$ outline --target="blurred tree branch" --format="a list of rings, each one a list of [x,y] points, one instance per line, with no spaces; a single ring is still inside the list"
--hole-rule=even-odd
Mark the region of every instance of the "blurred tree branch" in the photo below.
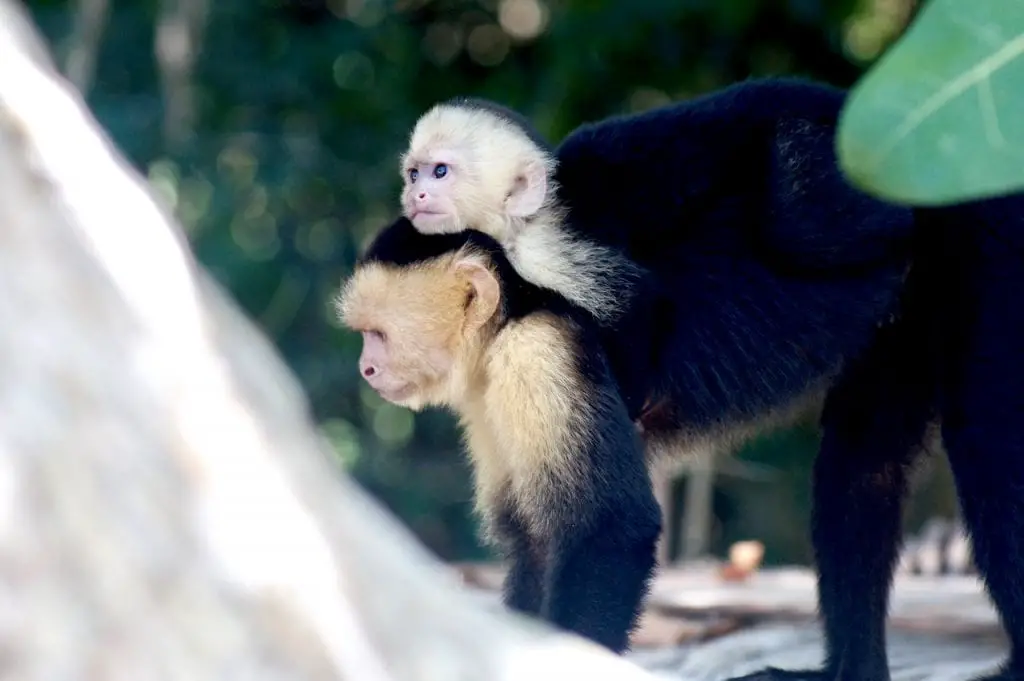
[[[74,17],[74,22],[67,52],[64,69],[66,76],[83,94],[87,95],[95,72],[97,56],[101,40],[109,15],[109,0],[78,0],[78,7]]]
[[[101,679],[358,679],[362,681],[488,679],[652,679],[624,660],[582,641],[486,608],[465,591],[393,520],[329,464],[324,442],[313,430],[304,398],[272,348],[194,262],[179,229],[93,121],[75,90],[59,79],[36,34],[12,0],[0,0],[0,253],[0,364],[0,569],[6,586],[0,611],[4,677],[30,681],[61,677]]]
[[[199,53],[209,8],[209,0],[161,0],[156,29],[155,52],[159,67],[164,109],[164,135],[167,146],[174,147],[183,143],[192,132],[196,113],[192,79],[193,70]]]

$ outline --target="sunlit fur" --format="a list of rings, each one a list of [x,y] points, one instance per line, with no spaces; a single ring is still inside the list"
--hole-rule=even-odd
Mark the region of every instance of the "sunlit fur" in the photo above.
[[[441,103],[423,115],[415,126],[401,164],[406,193],[411,189],[406,171],[411,164],[444,163],[450,165],[454,214],[449,222],[431,227],[434,232],[457,232],[470,227],[490,235],[500,242],[520,274],[532,283],[557,291],[604,321],[613,319],[629,298],[632,264],[613,251],[596,243],[576,238],[562,228],[564,211],[557,203],[553,156],[536,145],[512,124],[487,110]],[[532,164],[543,168],[547,175],[547,191],[542,207],[533,215],[523,218],[509,216],[504,207],[506,198],[525,168]]]
[[[481,368],[479,392],[469,397],[459,409],[460,420],[465,429],[468,448],[474,464],[478,490],[477,505],[488,526],[493,525],[492,513],[498,506],[495,500],[502,494],[509,494],[514,505],[527,510],[524,514],[533,531],[544,537],[552,530],[543,525],[550,515],[544,512],[546,502],[543,491],[552,487],[569,496],[583,478],[577,453],[581,451],[590,415],[579,399],[584,389],[575,367],[574,342],[563,322],[553,315],[542,313],[509,324],[491,341]]]
[[[432,405],[453,406],[471,393],[478,377],[483,344],[487,339],[487,328],[479,328],[466,333],[465,326],[467,310],[464,306],[469,284],[454,272],[456,263],[474,261],[471,253],[458,253],[416,266],[401,268],[372,263],[358,269],[346,283],[336,299],[336,308],[343,323],[355,330],[378,330],[387,334],[392,371],[407,377],[416,387],[415,392],[402,401],[402,405],[415,410]]]

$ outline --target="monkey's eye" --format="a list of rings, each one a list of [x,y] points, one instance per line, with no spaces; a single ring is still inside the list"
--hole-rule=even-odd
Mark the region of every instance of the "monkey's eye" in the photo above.
[[[417,168],[413,168],[408,170],[408,176],[411,182],[416,182],[417,178],[418,180],[419,172]]]
[[[435,178],[440,179],[446,176],[448,171],[448,167],[445,163],[440,163],[435,166],[433,174]]]

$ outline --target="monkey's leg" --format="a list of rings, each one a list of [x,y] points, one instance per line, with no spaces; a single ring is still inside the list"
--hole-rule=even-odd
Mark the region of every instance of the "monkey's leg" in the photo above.
[[[819,604],[826,641],[826,660],[822,670],[785,671],[771,668],[741,678],[764,680],[820,679],[850,681],[887,681],[889,676],[885,643],[885,623],[891,579],[898,556],[902,500],[907,486],[906,468],[920,451],[927,425],[934,415],[929,378],[923,350],[912,342],[912,334],[889,329],[880,336],[878,345],[861,361],[850,365],[844,379],[831,391],[822,419],[824,432],[821,449],[814,466],[812,538],[818,573]]]
[[[1003,671],[991,678],[1017,679],[1024,676],[1024,541],[1024,309],[1019,298],[1024,285],[1019,249],[1008,248],[1006,242],[978,228],[979,245],[967,284],[959,287],[959,295],[950,301],[955,306],[946,337],[950,339],[946,355],[942,435],[955,480],[966,529],[971,538],[975,564],[998,611],[1012,648]],[[1024,245],[1018,211],[1011,222],[1004,223],[1005,239]]]
[[[661,526],[660,512],[650,493],[650,504],[640,498],[648,493],[638,488],[632,491],[637,497],[629,501],[608,499],[603,502],[604,512],[582,527],[571,528],[567,523],[563,525],[552,540],[552,557],[548,580],[548,596],[544,611],[546,618],[556,625],[589,638],[617,653],[628,648],[629,636],[636,624],[656,562],[655,549]]]
[[[1019,410],[1011,423],[982,414],[971,405],[942,425],[944,442],[954,473],[965,525],[972,542],[974,561],[1000,616],[1011,645],[1010,657],[1001,672],[986,678],[1024,679],[1024,592],[1020,589],[1024,580],[1024,437],[1024,406],[1019,397],[1015,400]],[[1024,366],[1017,362],[1017,367],[1006,374],[1007,379],[1024,377]],[[985,395],[974,404],[992,406]]]
[[[661,530],[662,518],[646,468],[642,447],[621,405],[617,405],[616,416],[604,416],[584,448],[585,455],[579,467],[578,487],[570,492],[553,482],[549,487],[553,512],[549,520],[549,560],[547,597],[543,611],[545,618],[560,627],[581,634],[616,652],[623,652],[628,646],[629,636],[636,623],[656,562],[656,544]]]
[[[512,506],[508,505],[498,513],[493,531],[505,554],[507,565],[507,572],[503,585],[502,602],[511,609],[533,615],[539,614],[543,602],[545,566],[540,552],[544,549],[531,539],[520,517]]]

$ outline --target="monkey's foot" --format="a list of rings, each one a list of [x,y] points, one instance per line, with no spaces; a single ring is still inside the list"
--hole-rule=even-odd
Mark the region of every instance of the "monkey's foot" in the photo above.
[[[767,667],[763,669],[753,673],[729,679],[728,681],[825,681],[826,673],[819,669],[791,670],[786,670],[773,667]]]

